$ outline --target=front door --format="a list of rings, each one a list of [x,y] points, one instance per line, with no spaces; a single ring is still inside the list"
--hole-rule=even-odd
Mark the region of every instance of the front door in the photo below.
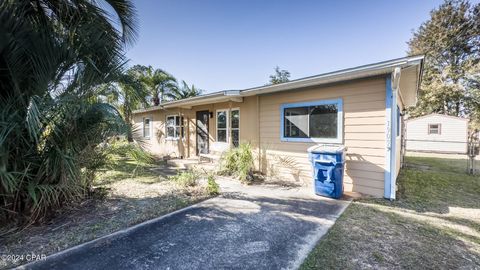
[[[208,154],[209,152],[209,111],[199,111],[197,112],[196,113],[196,140],[197,150],[196,148],[197,155],[201,153],[204,154]]]

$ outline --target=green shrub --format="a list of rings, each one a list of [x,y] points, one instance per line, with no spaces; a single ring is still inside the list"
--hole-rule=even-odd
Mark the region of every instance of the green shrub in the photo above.
[[[231,175],[232,174],[237,170],[237,166],[238,158],[239,154],[238,153],[237,148],[233,148],[223,154],[221,162],[222,162],[222,166],[221,170],[227,174]]]
[[[207,185],[206,189],[208,194],[211,195],[217,195],[221,192],[219,190],[219,186],[218,184],[215,180],[215,179],[214,175],[210,174],[207,179]]]
[[[238,177],[242,182],[249,182],[253,180],[254,158],[252,151],[251,145],[248,143],[241,143],[238,148],[233,148],[228,151],[224,155],[222,159],[222,165],[221,172],[228,175],[234,175]]]
[[[114,163],[116,158],[129,158],[135,161],[140,164],[151,164],[155,162],[155,159],[153,155],[143,149],[138,145],[134,143],[130,143],[126,141],[122,141],[118,142],[114,142],[105,147],[107,148],[106,153],[107,151],[107,159]]]
[[[170,178],[168,179],[174,182],[178,185],[178,186],[186,188],[187,187],[193,187],[197,185],[197,180],[199,177],[198,173],[190,170],[188,171],[179,171],[176,175],[168,177]]]

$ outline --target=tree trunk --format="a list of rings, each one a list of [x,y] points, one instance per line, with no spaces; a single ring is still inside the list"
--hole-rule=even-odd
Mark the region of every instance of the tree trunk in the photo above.
[[[152,99],[154,106],[158,106],[160,104],[160,100],[158,96],[157,97],[153,97]]]
[[[132,126],[132,122],[130,109],[130,105],[127,101],[126,103],[125,101],[124,106],[125,121],[127,125],[127,141],[129,142],[133,142]]]
[[[127,140],[129,143],[133,142],[133,138],[132,133],[130,128],[127,132]]]

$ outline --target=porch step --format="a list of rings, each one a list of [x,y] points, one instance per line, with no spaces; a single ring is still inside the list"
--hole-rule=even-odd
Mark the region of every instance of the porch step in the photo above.
[[[182,170],[200,170],[200,171],[204,170],[207,172],[209,172],[213,170],[216,170],[218,167],[217,163],[204,162],[200,163],[199,162],[198,158],[191,158],[187,159],[173,159],[167,160],[167,165],[173,168],[174,168]]]
[[[199,163],[198,162],[198,160],[194,159],[169,159],[171,160],[167,160],[167,164],[170,168],[171,167],[179,169],[187,169],[193,164]]]

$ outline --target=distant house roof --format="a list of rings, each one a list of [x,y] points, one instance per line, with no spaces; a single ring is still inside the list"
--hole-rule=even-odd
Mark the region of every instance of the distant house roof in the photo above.
[[[466,118],[454,116],[442,114],[434,113],[426,115],[425,115],[413,118],[409,118],[404,121],[413,121],[422,119],[434,116],[439,116],[441,117],[453,119],[465,121],[469,121],[469,118]]]
[[[298,79],[279,84],[262,86],[240,90],[230,90],[220,91],[180,100],[164,102],[160,105],[134,111],[134,113],[139,113],[157,110],[159,109],[179,107],[188,107],[218,102],[221,102],[243,97],[270,93],[284,91],[292,90],[300,88],[316,86],[369,77],[388,74],[394,71],[394,69],[399,67],[403,69],[416,67],[416,76],[413,88],[416,94],[420,82],[421,72],[424,56],[411,56],[356,67],[330,72],[308,77]]]

